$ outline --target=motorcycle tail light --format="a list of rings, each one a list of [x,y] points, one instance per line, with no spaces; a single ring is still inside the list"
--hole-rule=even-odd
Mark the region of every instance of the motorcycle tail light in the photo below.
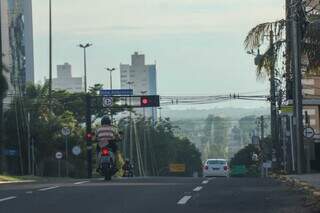
[[[102,156],[108,156],[109,154],[109,149],[107,148],[102,148]]]

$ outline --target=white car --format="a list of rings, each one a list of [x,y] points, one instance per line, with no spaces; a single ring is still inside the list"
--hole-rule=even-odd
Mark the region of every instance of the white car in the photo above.
[[[228,163],[226,159],[207,159],[203,167],[203,176],[206,177],[212,177],[217,176],[228,177],[229,175],[229,170]]]

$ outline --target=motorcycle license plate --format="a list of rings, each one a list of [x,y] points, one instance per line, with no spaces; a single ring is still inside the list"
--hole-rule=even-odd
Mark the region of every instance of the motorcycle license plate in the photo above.
[[[101,159],[101,163],[105,163],[110,162],[110,156],[102,156]]]

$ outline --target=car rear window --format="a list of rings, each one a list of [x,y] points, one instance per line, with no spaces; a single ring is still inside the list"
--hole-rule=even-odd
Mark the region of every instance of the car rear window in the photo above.
[[[226,163],[226,161],[224,160],[209,160],[208,159],[207,164],[218,164],[222,165]]]

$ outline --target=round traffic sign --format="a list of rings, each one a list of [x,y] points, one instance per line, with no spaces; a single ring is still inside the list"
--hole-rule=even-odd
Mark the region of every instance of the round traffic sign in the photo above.
[[[315,132],[313,128],[311,127],[307,127],[303,130],[305,131],[303,132],[305,137],[308,138],[313,138],[315,134]]]
[[[67,136],[71,134],[71,132],[69,128],[67,127],[63,127],[61,131],[61,133],[65,136]]]
[[[62,152],[56,152],[55,156],[57,160],[58,159],[62,159],[63,156]]]
[[[112,106],[113,102],[112,97],[103,97],[103,107],[108,107]]]
[[[81,148],[78,146],[74,146],[72,149],[72,153],[77,156],[81,154]]]

